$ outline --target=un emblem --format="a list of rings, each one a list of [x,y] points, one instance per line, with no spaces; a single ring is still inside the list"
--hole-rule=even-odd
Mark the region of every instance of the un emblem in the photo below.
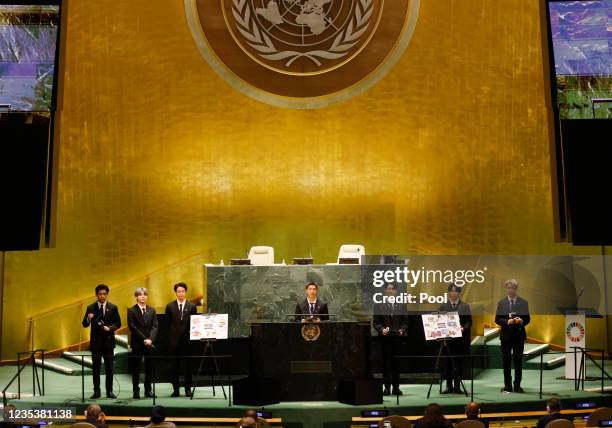
[[[307,323],[302,326],[301,330],[301,334],[304,340],[307,341],[315,341],[319,338],[321,331],[319,326],[315,324],[311,323]]]
[[[408,44],[416,25],[420,0],[184,0],[187,19],[194,39],[203,56],[216,72],[233,87],[258,100],[277,106],[300,108],[317,108],[352,97],[366,90],[380,80],[400,58]]]

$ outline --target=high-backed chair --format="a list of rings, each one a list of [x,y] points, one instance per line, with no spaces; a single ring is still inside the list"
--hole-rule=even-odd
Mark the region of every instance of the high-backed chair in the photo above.
[[[587,427],[598,427],[601,420],[612,420],[612,408],[604,407],[605,408],[600,408],[594,411],[589,417],[586,424]]]
[[[267,246],[254,246],[250,249],[248,257],[252,265],[257,266],[263,266],[274,265],[274,248]]]
[[[365,255],[365,248],[363,245],[349,244],[345,244],[340,247],[338,258],[338,264],[341,258],[351,258],[358,259],[360,265],[362,261],[361,256]]]
[[[469,420],[467,419],[460,422],[455,425],[455,428],[485,428],[485,424],[482,422],[478,420]]]
[[[573,428],[574,426],[573,422],[567,419],[557,419],[547,423],[544,428]]]
[[[402,416],[395,415],[391,415],[381,419],[378,423],[378,428],[385,428],[385,422],[388,422],[392,428],[411,428],[411,421],[406,418]]]

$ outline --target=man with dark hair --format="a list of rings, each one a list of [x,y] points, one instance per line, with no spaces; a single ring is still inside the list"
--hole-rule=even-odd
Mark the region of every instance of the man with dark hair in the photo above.
[[[296,316],[294,320],[304,322],[318,322],[322,320],[329,320],[327,304],[322,302],[317,296],[319,286],[315,281],[311,281],[306,284],[305,288],[308,296],[301,302],[296,304],[295,312]]]
[[[102,358],[104,359],[105,371],[105,385],[107,398],[117,398],[113,391],[113,366],[114,358],[115,338],[114,331],[121,327],[121,321],[117,306],[108,301],[109,287],[104,284],[99,284],[95,289],[97,301],[88,306],[82,322],[84,328],[90,327],[90,349],[92,356],[92,373],[94,393],[90,399],[97,399],[101,397],[100,382],[100,371]]]
[[[460,298],[461,287],[451,283],[448,287],[448,302],[441,305],[439,309],[442,312],[458,314],[462,333],[462,337],[448,340],[446,344],[451,356],[450,358],[445,358],[447,389],[442,393],[463,393],[461,385],[461,377],[464,359],[466,358],[461,356],[470,354],[472,320],[471,311],[469,304],[462,302]]]
[[[537,423],[536,428],[543,428],[550,422],[554,420],[561,419],[566,419],[571,420],[571,418],[561,414],[561,410],[562,408],[560,399],[556,397],[552,397],[547,400],[546,405],[546,409],[549,414],[539,419]]]
[[[505,283],[507,297],[500,300],[497,306],[495,321],[501,328],[500,337],[503,361],[504,383],[503,392],[513,392],[523,393],[524,391],[521,386],[524,343],[526,340],[526,333],[525,328],[530,322],[529,306],[527,301],[517,295],[518,283],[515,279],[508,279]],[[515,374],[514,385],[512,382],[511,363],[514,362],[514,370]]]
[[[484,424],[485,428],[489,428],[489,421],[486,419],[480,417],[481,408],[479,403],[475,402],[471,402],[465,406],[466,419],[463,420],[474,420],[482,422]]]
[[[155,405],[151,410],[150,423],[144,427],[147,428],[176,428],[176,426],[173,422],[165,421],[166,415],[166,411],[164,407],[159,405]]]
[[[386,303],[375,304],[373,320],[373,327],[378,333],[380,339],[383,361],[383,382],[384,384],[383,395],[391,395],[391,384],[393,387],[393,395],[402,395],[402,391],[399,388],[399,363],[395,357],[402,352],[400,348],[402,339],[406,335],[408,326],[408,316],[405,304],[401,304],[394,302],[397,295],[397,286],[393,283],[388,283],[385,288],[384,293],[386,297]]]
[[[239,428],[257,428],[257,423],[255,418],[251,417],[242,417],[238,422],[236,426]]]
[[[145,391],[145,396],[149,398],[153,398],[152,385],[152,362],[150,357],[154,348],[154,342],[158,333],[158,323],[155,309],[147,305],[148,296],[148,292],[146,288],[137,288],[134,294],[137,301],[135,305],[128,309],[128,325],[130,333],[130,343],[131,349],[130,358],[133,388],[133,399],[140,399],[140,370],[142,358],[144,357],[145,373],[144,383]]]
[[[185,395],[190,398],[192,391],[192,370],[191,359],[192,351],[190,339],[190,316],[198,313],[195,305],[186,299],[187,285],[182,282],[174,284],[174,291],[177,298],[166,305],[165,312],[168,323],[168,335],[167,339],[168,349],[168,355],[172,358],[171,363],[173,392],[170,397],[180,397],[180,390],[179,375],[182,370],[184,378]]]

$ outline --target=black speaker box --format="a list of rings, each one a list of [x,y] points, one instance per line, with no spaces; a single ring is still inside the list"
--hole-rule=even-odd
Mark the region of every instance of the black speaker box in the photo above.
[[[561,121],[561,139],[563,154],[564,183],[566,195],[567,212],[569,223],[570,241],[575,245],[612,245],[612,206],[609,202],[609,197],[612,186],[612,176],[609,172],[612,168],[612,120],[598,119],[575,119]]]
[[[258,407],[268,405],[280,403],[280,386],[278,382],[272,379],[248,377],[232,382],[233,392],[233,403],[239,405],[245,405]]]
[[[338,382],[338,401],[345,404],[356,405],[360,405],[379,404],[383,403],[382,388],[382,381],[373,379],[362,379],[358,380],[346,380]]]

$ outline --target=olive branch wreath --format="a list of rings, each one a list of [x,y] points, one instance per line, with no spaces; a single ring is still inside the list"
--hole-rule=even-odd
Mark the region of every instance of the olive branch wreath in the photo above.
[[[248,5],[246,0],[233,0],[232,13],[236,21],[236,26],[238,30],[247,41],[248,45],[258,52],[258,55],[265,59],[275,61],[288,60],[284,66],[289,67],[298,59],[304,57],[321,67],[322,63],[318,58],[331,60],[341,58],[347,55],[349,50],[355,46],[366,30],[373,13],[373,0],[358,0],[355,7],[354,16],[350,21],[346,29],[339,33],[328,50],[315,50],[306,52],[288,51],[279,51],[272,40],[265,31],[260,30]]]

